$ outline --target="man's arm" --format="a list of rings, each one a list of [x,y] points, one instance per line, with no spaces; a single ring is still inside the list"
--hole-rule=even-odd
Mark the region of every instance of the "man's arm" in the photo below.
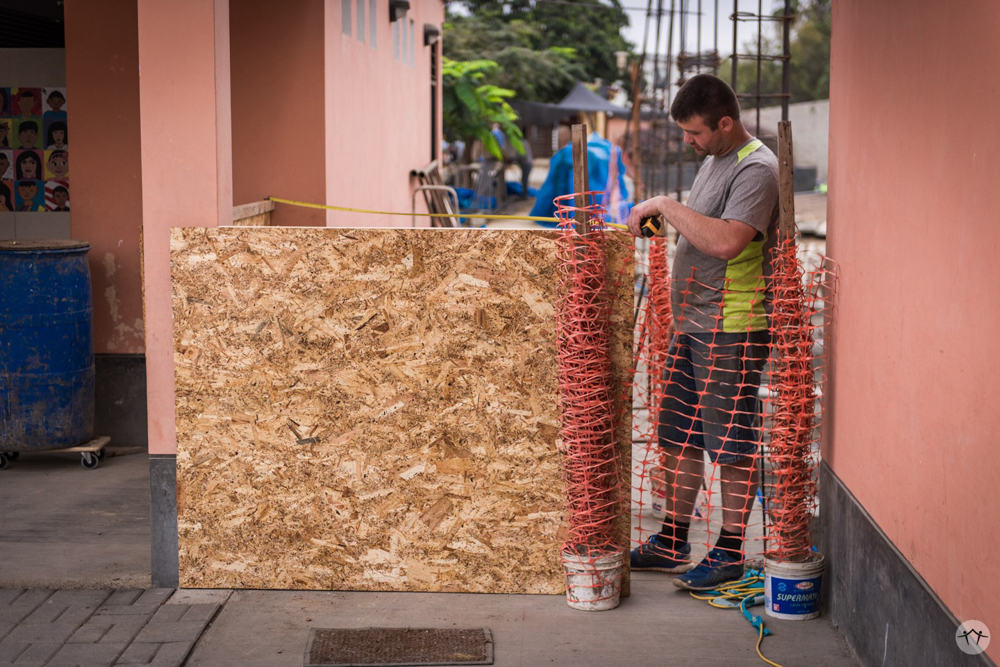
[[[710,256],[728,261],[737,257],[755,237],[758,232],[751,226],[741,221],[707,217],[668,197],[658,196],[639,203],[632,209],[628,222],[629,230],[637,236],[641,236],[640,224],[643,218],[660,215],[701,252]]]

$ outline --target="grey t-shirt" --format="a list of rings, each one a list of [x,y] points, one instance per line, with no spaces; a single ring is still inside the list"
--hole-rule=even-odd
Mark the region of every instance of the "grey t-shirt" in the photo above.
[[[705,255],[681,235],[678,239],[671,277],[672,308],[677,330],[684,333],[741,332],[766,329],[770,304],[771,250],[775,244],[778,214],[778,166],[776,156],[758,140],[752,139],[723,157],[707,157],[696,176],[687,204],[693,210],[709,217],[739,221],[753,227],[758,233],[738,258],[728,261]]]

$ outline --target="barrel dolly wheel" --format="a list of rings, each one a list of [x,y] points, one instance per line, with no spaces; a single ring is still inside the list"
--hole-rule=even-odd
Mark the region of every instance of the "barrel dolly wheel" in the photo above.
[[[96,469],[100,463],[100,458],[92,452],[83,452],[82,457],[81,464],[84,469],[91,470]]]
[[[9,462],[8,454],[4,452],[0,452],[0,470],[5,470],[8,466],[8,460]]]
[[[20,456],[20,452],[12,451],[10,451],[5,453],[7,458],[11,461],[16,461],[18,460]]]
[[[96,454],[97,458],[99,461],[103,461],[107,456],[107,454],[106,449],[102,448],[98,450],[97,449]]]

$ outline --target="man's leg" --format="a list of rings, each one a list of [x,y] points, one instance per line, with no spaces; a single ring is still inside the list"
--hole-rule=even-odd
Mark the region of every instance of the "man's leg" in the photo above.
[[[677,334],[668,351],[667,367],[664,372],[663,393],[657,415],[657,436],[666,458],[664,472],[668,492],[665,507],[667,514],[658,533],[632,551],[630,561],[632,569],[680,573],[690,569],[688,533],[694,505],[703,475],[703,443],[701,429],[697,419],[697,395],[694,391],[692,370],[685,335]]]
[[[748,334],[717,334],[702,346],[694,347],[693,366],[708,369],[698,387],[701,398],[700,410],[706,447],[712,460],[719,464],[722,495],[723,521],[716,544],[699,566],[674,582],[678,586],[695,590],[709,590],[729,581],[741,579],[745,530],[756,493],[757,476],[754,464],[759,442],[759,432],[755,424],[757,417],[757,393],[760,382],[760,374],[767,357],[767,331]]]
[[[738,461],[719,465],[723,512],[723,522],[716,548],[726,550],[737,560],[743,560],[743,544],[746,528],[757,491],[758,479],[754,456],[747,456]]]

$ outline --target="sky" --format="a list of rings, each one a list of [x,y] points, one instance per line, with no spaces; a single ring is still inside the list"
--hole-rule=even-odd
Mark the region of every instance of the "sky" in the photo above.
[[[734,10],[734,0],[700,0],[701,35],[701,50],[705,51],[714,47],[716,19],[718,15],[718,50],[724,56],[732,53],[733,23],[729,18]],[[634,44],[637,52],[642,51],[646,23],[646,8],[649,0],[620,0],[630,19],[630,26],[622,31],[623,36]],[[699,0],[684,0],[686,15],[685,38],[685,51],[694,52],[698,50],[697,45]],[[670,0],[653,0],[652,4],[654,11],[660,1],[665,13],[662,20],[659,52],[665,54],[668,34]],[[738,43],[742,46],[749,41],[756,42],[757,22],[739,22]],[[758,13],[758,0],[735,0],[740,12]],[[652,55],[655,45],[655,16],[651,16],[649,23],[647,52]],[[785,5],[783,0],[762,0],[763,14],[769,14]],[[681,34],[680,19],[675,16],[674,43],[673,51],[677,52]],[[679,12],[681,0],[673,0],[675,8]],[[764,23],[765,35],[769,24]]]

